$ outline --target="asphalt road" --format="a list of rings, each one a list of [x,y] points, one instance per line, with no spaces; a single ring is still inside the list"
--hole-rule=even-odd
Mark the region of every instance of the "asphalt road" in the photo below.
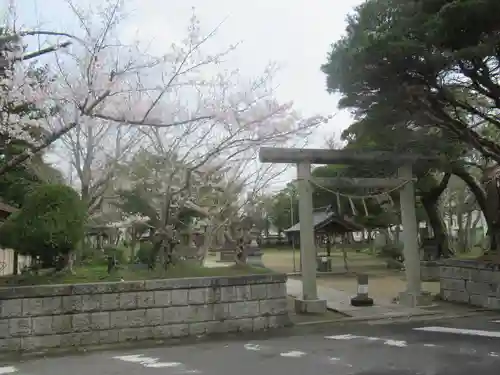
[[[314,374],[361,375],[467,375],[480,371],[482,375],[496,375],[500,366],[500,317],[487,316],[441,321],[389,324],[385,325],[351,324],[344,326],[331,326],[321,333],[312,333],[286,337],[274,337],[251,340],[230,340],[144,349],[94,352],[84,355],[32,359],[22,362],[0,364],[0,374],[27,375],[179,375],[189,374],[220,375],[253,375],[257,374],[292,375]]]

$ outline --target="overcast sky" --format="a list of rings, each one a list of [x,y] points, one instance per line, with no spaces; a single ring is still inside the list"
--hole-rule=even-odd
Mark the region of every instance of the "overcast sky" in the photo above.
[[[326,137],[339,134],[352,121],[347,113],[337,113],[337,98],[326,93],[325,76],[320,70],[332,43],[344,33],[346,15],[362,0],[170,0],[125,0],[130,13],[124,37],[136,37],[147,42],[152,42],[152,47],[160,53],[167,49],[173,40],[181,39],[194,6],[203,29],[210,30],[225,20],[212,43],[224,48],[233,43],[242,42],[232,54],[231,63],[238,67],[243,74],[256,75],[272,60],[282,67],[276,81],[279,85],[277,93],[279,99],[283,101],[293,100],[296,108],[305,115],[322,114],[336,114],[335,118],[317,132],[309,146],[324,147]],[[45,28],[68,28],[71,17],[64,0],[15,0],[19,19],[24,26],[40,24]],[[72,0],[77,4],[92,2],[100,4],[100,0]]]

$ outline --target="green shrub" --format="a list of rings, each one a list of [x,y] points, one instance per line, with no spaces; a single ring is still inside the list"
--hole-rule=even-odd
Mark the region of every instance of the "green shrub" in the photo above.
[[[141,242],[139,250],[137,251],[136,256],[139,262],[143,264],[149,264],[150,261],[152,256],[153,250],[153,244],[150,242]]]
[[[129,248],[122,246],[117,246],[109,245],[104,247],[103,256],[104,254],[104,261],[107,265],[107,258],[110,257],[114,257],[116,261],[120,264],[124,264],[128,262],[127,256],[129,252]]]
[[[52,262],[57,255],[67,254],[73,250],[83,238],[86,215],[86,208],[78,195],[71,187],[64,185],[43,185],[36,188],[27,196],[22,209],[11,215],[7,221],[0,228],[1,245],[17,250],[22,254],[28,254],[32,256],[40,256],[44,262]]]
[[[386,260],[387,266],[389,268],[393,268],[400,269],[403,265],[404,260],[403,251],[403,245],[399,244],[387,244],[382,246],[378,255]]]
[[[106,257],[103,249],[89,247],[84,249],[83,249],[81,253],[80,262],[81,265],[102,265],[106,264]]]

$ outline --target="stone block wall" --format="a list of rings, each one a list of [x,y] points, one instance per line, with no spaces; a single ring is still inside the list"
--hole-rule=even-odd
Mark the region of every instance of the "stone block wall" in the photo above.
[[[440,266],[441,262],[435,261],[421,261],[420,263],[421,277],[421,281],[428,281],[426,282],[436,281],[436,282],[440,280]]]
[[[286,295],[286,276],[279,274],[267,274],[234,277],[208,278],[172,279],[126,282],[68,285],[53,285],[0,288],[0,351],[27,351],[59,347],[66,348],[89,345],[110,344],[133,340],[160,339],[205,334],[244,331],[256,331],[289,325]]]
[[[446,260],[441,262],[440,273],[440,294],[445,301],[464,303],[474,306],[488,308],[494,310],[500,310],[500,265],[491,265],[473,260]]]

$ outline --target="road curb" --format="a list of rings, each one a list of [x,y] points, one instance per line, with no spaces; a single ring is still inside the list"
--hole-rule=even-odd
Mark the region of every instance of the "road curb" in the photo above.
[[[391,320],[402,318],[414,317],[423,316],[431,316],[439,313],[432,312],[427,314],[409,315],[389,316],[385,316],[375,315],[360,317],[348,317],[330,320],[326,320],[307,322],[301,322],[295,323],[295,326],[302,326],[320,324],[336,323],[351,322],[377,321],[380,320]]]
[[[386,320],[388,324],[391,323],[397,323],[401,320],[418,320],[418,318],[423,318],[436,317],[433,319],[425,319],[428,320],[437,320],[455,318],[462,318],[479,315],[485,312],[491,312],[491,310],[483,309],[478,309],[470,312],[458,314],[445,314],[441,311],[430,312],[412,315],[390,316],[380,316],[380,315],[361,317],[350,317],[328,320],[322,320],[307,322],[301,322],[293,323],[296,327],[343,323],[360,322],[382,321]]]

